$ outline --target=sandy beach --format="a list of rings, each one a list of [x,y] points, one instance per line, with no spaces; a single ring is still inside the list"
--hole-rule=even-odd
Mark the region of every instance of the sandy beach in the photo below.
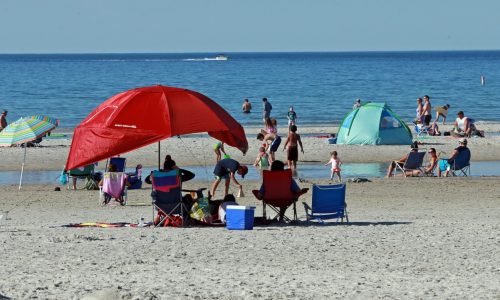
[[[377,179],[367,183],[347,183],[347,197],[350,225],[331,224],[307,226],[303,221],[298,226],[278,225],[255,227],[253,231],[229,231],[224,228],[77,228],[62,228],[65,224],[83,222],[136,222],[139,217],[151,218],[150,189],[129,191],[130,206],[101,207],[97,203],[97,192],[80,190],[55,192],[52,185],[28,186],[21,192],[14,186],[2,186],[2,211],[9,211],[7,221],[0,228],[1,259],[0,278],[0,295],[14,299],[38,298],[46,299],[108,299],[322,299],[341,298],[370,299],[374,298],[397,299],[498,299],[500,292],[498,281],[500,258],[498,254],[500,222],[500,181],[496,178],[395,178]],[[261,215],[262,208],[249,191],[260,183],[243,181],[247,197],[238,199],[239,203],[257,206],[256,214]],[[300,199],[310,203],[311,192]],[[318,182],[300,183],[301,187],[309,187]],[[303,216],[302,205],[298,205],[299,217]]]
[[[54,191],[55,184],[24,186],[21,192],[15,186],[0,186],[2,197],[0,211],[7,212],[7,219],[0,226],[1,261],[0,276],[0,299],[83,299],[329,299],[333,298],[442,299],[494,299],[500,297],[499,275],[500,181],[494,177],[470,178],[373,178],[367,183],[347,183],[347,199],[350,223],[346,225],[330,223],[307,226],[301,201],[311,203],[311,193],[304,195],[297,206],[301,220],[298,225],[272,225],[255,227],[253,231],[229,231],[224,228],[195,227],[187,228],[66,228],[61,225],[84,222],[123,222],[136,223],[140,217],[151,220],[152,211],[149,185],[129,192],[130,206],[99,207],[97,191]],[[344,162],[383,162],[398,158],[407,151],[408,146],[351,146],[327,144],[325,138],[312,137],[335,132],[335,128],[319,127],[303,127],[305,153],[300,161],[316,162],[327,161],[329,151],[338,150]],[[162,158],[168,151],[180,165],[213,164],[212,139],[207,137],[190,136],[181,138],[172,138],[162,142]],[[37,170],[57,170],[62,168],[68,152],[70,140],[45,140],[40,148],[28,148],[27,168]],[[469,144],[474,160],[500,160],[500,136],[495,135],[484,138],[472,138]],[[157,162],[157,144],[126,154],[129,166],[139,163],[153,167]],[[1,170],[17,170],[22,157],[22,148],[0,148]],[[449,137],[428,137],[421,140],[426,148],[433,147],[449,153],[457,145],[457,139]],[[256,215],[262,215],[262,206],[250,193],[261,184],[257,181],[242,180],[246,197],[237,199],[240,204],[257,206]],[[244,163],[252,163],[260,142],[249,138],[250,149],[246,157],[228,147],[228,154]],[[186,188],[207,187],[208,181],[187,183]],[[313,184],[328,184],[324,181],[307,180],[299,186],[311,188]],[[500,124],[483,125],[491,132],[500,132]],[[248,135],[256,134],[257,129],[248,129]],[[285,153],[278,153],[278,158],[284,159]]]
[[[337,150],[343,162],[388,162],[399,158],[408,152],[408,146],[334,145],[328,144],[326,136],[338,132],[338,127],[325,127],[300,127],[298,133],[302,134],[305,154],[299,156],[299,162],[317,163],[329,161],[330,151]],[[166,154],[171,154],[179,166],[205,165],[209,166],[215,164],[215,157],[212,146],[216,140],[205,135],[187,135],[182,137],[172,137],[161,142],[161,162]],[[62,170],[67,158],[71,141],[68,137],[68,139],[47,139],[42,142],[41,147],[27,148],[26,169],[33,170]],[[480,123],[479,128],[486,131],[487,138],[470,138],[467,146],[471,149],[473,161],[487,161],[500,160],[500,123]],[[154,167],[158,165],[158,145],[156,143],[125,154],[128,166],[134,166],[140,163],[146,167]],[[253,164],[259,147],[262,143],[254,138],[260,129],[255,127],[244,128],[248,136],[249,150],[245,156],[237,149],[226,146],[226,152],[232,157],[244,164]],[[439,152],[443,151],[442,157],[449,155],[457,145],[457,138],[445,136],[419,138],[422,148],[434,147]],[[0,148],[0,156],[6,159],[0,160],[0,170],[19,170],[23,157],[23,151],[19,148],[13,147],[11,148]],[[281,151],[282,145],[276,155],[277,159],[286,160],[286,153]],[[452,125],[441,126],[443,131],[451,131]]]

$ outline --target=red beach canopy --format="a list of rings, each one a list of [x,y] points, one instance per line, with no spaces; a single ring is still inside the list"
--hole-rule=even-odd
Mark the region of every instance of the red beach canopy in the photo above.
[[[154,86],[138,88],[120,93],[110,98],[99,106],[83,121],[75,128],[74,135],[65,168],[67,170],[79,167],[136,149],[162,140],[173,136],[194,133],[207,132],[210,136],[238,149],[245,153],[248,149],[248,143],[242,126],[214,101],[196,91],[158,85]]]

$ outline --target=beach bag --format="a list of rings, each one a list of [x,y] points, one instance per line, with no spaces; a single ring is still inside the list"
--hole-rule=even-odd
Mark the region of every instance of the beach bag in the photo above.
[[[191,208],[190,215],[191,218],[199,221],[207,223],[211,223],[212,219],[212,217],[209,210],[209,202],[207,198],[202,198],[195,202]]]
[[[63,170],[62,170],[60,175],[59,178],[59,182],[64,185],[66,185],[68,181],[66,172]]]
[[[85,184],[84,189],[89,190],[99,190],[99,188],[98,183],[92,178],[87,176]]]

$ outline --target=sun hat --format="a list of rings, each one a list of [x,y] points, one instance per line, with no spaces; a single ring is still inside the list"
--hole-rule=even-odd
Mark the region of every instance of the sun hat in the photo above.
[[[248,167],[245,166],[241,166],[241,177],[244,178],[244,177],[248,172]]]
[[[459,143],[466,144],[467,144],[467,139],[465,138],[460,138],[459,141]]]

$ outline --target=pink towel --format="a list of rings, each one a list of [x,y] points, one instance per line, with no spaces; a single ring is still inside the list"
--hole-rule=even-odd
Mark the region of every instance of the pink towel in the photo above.
[[[122,194],[124,190],[126,182],[127,175],[122,172],[107,172],[104,174],[103,181],[103,192],[106,193],[115,198],[119,198]]]

